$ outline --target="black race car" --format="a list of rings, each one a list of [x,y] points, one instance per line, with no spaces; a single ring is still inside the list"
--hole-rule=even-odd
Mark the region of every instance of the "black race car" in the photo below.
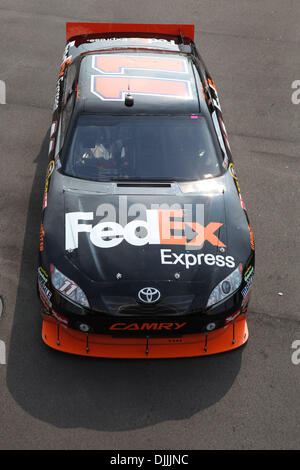
[[[193,25],[67,23],[67,42],[57,83],[52,124],[50,132],[49,163],[46,178],[40,234],[40,265],[38,269],[38,289],[42,307],[43,325],[42,336],[45,343],[56,349],[70,353],[103,357],[146,358],[196,356],[221,352],[241,346],[248,338],[246,314],[254,272],[254,246],[253,235],[238,182],[215,84],[195,47]]]

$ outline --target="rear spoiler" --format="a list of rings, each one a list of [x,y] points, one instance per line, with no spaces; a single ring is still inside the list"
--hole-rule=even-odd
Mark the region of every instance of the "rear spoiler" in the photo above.
[[[151,33],[154,36],[165,35],[186,37],[192,41],[194,40],[194,25],[178,24],[141,24],[119,23],[72,23],[68,22],[66,25],[66,38],[67,42],[73,38],[79,36],[87,35],[119,33],[128,33],[137,34],[146,33],[148,37]]]

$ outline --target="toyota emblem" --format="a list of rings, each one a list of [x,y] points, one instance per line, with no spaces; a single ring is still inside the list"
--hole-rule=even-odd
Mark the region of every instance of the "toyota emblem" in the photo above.
[[[145,287],[138,292],[138,297],[140,300],[141,301],[145,303],[154,303],[158,301],[160,299],[161,295],[160,291],[158,289],[151,287]]]

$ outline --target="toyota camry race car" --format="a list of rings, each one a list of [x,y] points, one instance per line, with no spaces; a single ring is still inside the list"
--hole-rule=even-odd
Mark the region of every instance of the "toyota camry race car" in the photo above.
[[[44,192],[40,233],[40,261],[38,269],[38,286],[43,318],[42,338],[47,345],[64,352],[101,357],[146,358],[197,356],[222,352],[239,347],[248,340],[246,315],[254,272],[254,246],[253,235],[237,178],[215,84],[195,47],[193,25],[67,23],[67,42],[57,83],[50,136],[49,159]]]

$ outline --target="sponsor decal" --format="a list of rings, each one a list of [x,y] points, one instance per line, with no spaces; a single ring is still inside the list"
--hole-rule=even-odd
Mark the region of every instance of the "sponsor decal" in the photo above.
[[[59,314],[54,310],[52,310],[52,316],[59,322],[67,326],[69,322],[67,318]]]
[[[53,112],[55,112],[57,109],[58,108],[61,91],[61,87],[64,79],[64,76],[60,76],[58,80],[57,79],[55,95],[54,100]]]
[[[228,158],[227,152],[224,156],[224,159],[222,165],[224,168],[227,168],[229,159]]]
[[[48,154],[50,155],[50,153],[54,150],[55,144],[55,139],[54,135],[55,135],[57,128],[58,121],[53,121],[52,125],[51,126],[50,134],[50,138]]]
[[[230,163],[229,168],[229,170],[232,176],[236,181],[237,179],[237,177],[235,168],[233,164],[234,163]]]
[[[165,45],[169,45],[170,44],[174,45],[176,44],[174,40],[165,39],[149,38],[141,38],[137,37],[137,38],[130,37],[130,38],[126,37],[122,38],[118,38],[104,38],[96,39],[95,41],[99,42],[104,44],[114,42],[130,42],[128,43],[134,42],[138,42],[144,44],[161,43]],[[70,45],[74,45],[71,42]]]
[[[48,165],[47,171],[46,174],[46,178],[44,191],[43,206],[43,211],[47,206],[47,197],[49,185],[49,180],[53,172],[55,164],[54,160],[51,160]]]
[[[234,179],[235,184],[239,195],[240,203],[242,208],[246,213],[246,207],[241,194],[239,183],[237,177],[236,171],[234,166],[233,163],[230,163],[229,168],[231,174]],[[255,249],[253,248],[252,248],[253,250]],[[250,231],[250,228],[249,229]],[[252,235],[253,237],[253,234]]]
[[[38,285],[39,289],[40,299],[45,308],[48,309],[52,307],[52,304],[50,300],[52,296],[52,292],[48,289],[44,281],[40,278],[38,278]]]
[[[167,322],[165,323],[141,323],[143,324],[133,323],[128,324],[126,323],[115,323],[108,328],[111,330],[117,331],[122,330],[137,331],[137,330],[141,331],[158,330],[167,330],[169,331],[174,330],[172,331],[178,330],[185,326],[188,323],[184,322],[183,323],[173,322]]]
[[[249,227],[250,237],[251,248],[254,252],[255,249],[255,246],[253,232],[251,225],[249,223],[248,229]]]
[[[253,281],[253,275],[252,275],[246,285],[242,290],[241,292],[243,297],[245,298],[249,291],[252,285]]]
[[[251,290],[249,290],[245,297],[244,297],[241,305],[242,309],[242,313],[246,313],[248,308],[248,306],[250,299],[251,294]]]
[[[49,193],[44,193],[43,202],[43,204],[42,209],[44,210],[47,206],[47,194]]]
[[[231,164],[230,162],[229,169],[229,170],[231,174],[234,179],[236,187],[238,191],[238,193],[242,192],[240,191],[240,187],[238,181],[236,172],[235,167],[232,162]]]
[[[46,271],[40,266],[38,269],[38,274],[46,284],[48,281],[48,275]]]
[[[159,38],[161,39],[153,38],[144,38],[136,37],[138,38],[130,37],[120,37],[116,38],[103,38],[95,39],[95,42],[100,43],[107,44],[115,42],[123,42],[127,43],[136,42],[143,44],[151,44],[155,43],[159,44],[160,43],[165,46],[172,45],[176,45],[175,41],[173,40],[165,39]]]
[[[212,116],[213,122],[218,138],[224,157],[223,162],[222,164],[224,168],[227,168],[229,160],[226,148],[224,143],[225,139],[221,129],[221,126],[220,119],[217,114],[216,111],[213,111]]]
[[[233,321],[240,315],[241,311],[240,310],[238,311],[232,315],[227,317],[226,316],[225,323],[227,324]]]
[[[46,181],[47,183],[54,169],[55,164],[53,160],[51,160],[48,165],[46,175]],[[46,186],[47,191],[48,190],[48,186]]]
[[[62,77],[64,75],[66,66],[68,65],[66,64],[70,64],[72,60],[72,56],[71,56],[66,59],[65,59],[61,65],[60,71],[59,73],[59,77]]]
[[[76,41],[71,41],[67,43],[65,47],[62,59],[62,65],[66,60],[67,58],[68,60],[70,48],[74,46],[75,42]]]
[[[48,154],[50,154],[54,149],[54,143],[55,139],[50,139],[49,146]]]
[[[228,256],[209,254],[205,254],[181,253],[179,254],[175,253],[170,249],[160,249],[161,259],[161,264],[165,264],[174,265],[178,264],[183,266],[188,269],[192,266],[196,266],[207,265],[211,266],[215,265],[219,267],[224,267],[235,268],[235,260],[232,256]]]
[[[212,79],[208,78],[208,85],[210,89],[211,94],[213,99],[212,100],[214,107],[216,107],[221,113],[221,107],[217,91],[214,81]]]
[[[226,145],[228,150],[231,151],[230,145],[229,142],[227,133],[225,125],[223,120],[220,116],[219,118],[219,122],[220,122],[223,133],[224,138],[225,142]]]
[[[243,199],[241,195],[241,193],[239,193],[239,196],[242,209],[246,211],[246,209]]]
[[[40,231],[40,251],[43,251],[44,247],[44,238],[45,232],[43,228],[43,224],[41,222]]]
[[[247,269],[245,273],[244,274],[244,280],[247,281],[248,281],[249,277],[253,274],[254,268],[251,264]]]
[[[72,56],[69,56],[69,53],[70,47],[74,46],[75,42],[76,41],[73,41],[68,43],[67,42],[62,59],[61,67],[60,68],[59,77],[56,84],[56,90],[55,94],[53,112],[58,108],[60,96],[62,89],[61,85],[62,85],[64,78],[65,69],[67,64],[71,63],[72,59]]]
[[[187,249],[202,246],[205,241],[214,246],[223,247],[227,246],[217,237],[216,233],[223,224],[216,222],[211,222],[205,226],[197,222],[185,222],[183,219],[183,210],[146,210],[146,220],[134,220],[123,226],[115,222],[101,222],[93,226],[82,222],[95,219],[93,212],[74,212],[66,213],[65,220],[65,250],[72,250],[78,248],[78,234],[82,232],[89,233],[90,239],[93,244],[100,248],[111,248],[116,246],[125,241],[134,246],[143,246],[147,244],[154,245],[186,245]],[[145,237],[139,237],[136,232],[139,229],[145,229],[146,233]],[[193,236],[192,240],[188,241],[187,234],[192,232]]]
[[[51,315],[49,308],[42,304],[41,307],[41,311],[42,315],[52,316]]]

